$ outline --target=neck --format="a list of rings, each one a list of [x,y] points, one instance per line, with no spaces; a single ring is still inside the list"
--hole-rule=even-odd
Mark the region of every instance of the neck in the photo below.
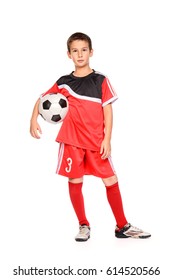
[[[76,67],[74,72],[73,73],[74,76],[81,77],[86,76],[93,72],[93,71],[89,66],[87,67]]]

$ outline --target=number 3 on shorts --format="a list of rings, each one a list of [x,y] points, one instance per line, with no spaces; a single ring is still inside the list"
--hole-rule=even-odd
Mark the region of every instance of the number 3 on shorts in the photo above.
[[[68,167],[65,168],[65,170],[68,174],[71,170],[72,166],[72,160],[69,156],[69,158],[67,158],[67,161]]]

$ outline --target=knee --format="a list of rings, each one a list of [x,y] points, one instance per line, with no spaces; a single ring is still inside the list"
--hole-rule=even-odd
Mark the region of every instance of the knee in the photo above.
[[[106,178],[104,178],[102,179],[104,184],[105,184],[106,188],[107,187],[111,186],[117,183],[118,181],[118,179],[116,175],[114,175],[114,176]]]
[[[83,183],[83,178],[82,177],[80,178],[70,178],[68,179],[69,183],[75,184],[82,183]]]

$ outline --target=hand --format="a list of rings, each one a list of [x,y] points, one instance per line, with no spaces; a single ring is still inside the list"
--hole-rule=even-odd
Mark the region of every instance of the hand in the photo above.
[[[111,153],[111,148],[110,141],[107,141],[105,138],[102,142],[100,150],[101,157],[103,160],[109,157]]]
[[[30,128],[30,132],[31,136],[37,139],[40,139],[40,134],[42,134],[42,131],[40,126],[36,120],[31,120]]]

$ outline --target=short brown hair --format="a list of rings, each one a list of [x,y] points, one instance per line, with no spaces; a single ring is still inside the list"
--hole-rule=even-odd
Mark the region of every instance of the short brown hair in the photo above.
[[[70,46],[73,41],[78,40],[82,40],[88,42],[89,48],[91,51],[92,49],[92,42],[89,36],[85,34],[80,32],[77,32],[73,34],[68,38],[67,43],[67,48],[70,53]]]

